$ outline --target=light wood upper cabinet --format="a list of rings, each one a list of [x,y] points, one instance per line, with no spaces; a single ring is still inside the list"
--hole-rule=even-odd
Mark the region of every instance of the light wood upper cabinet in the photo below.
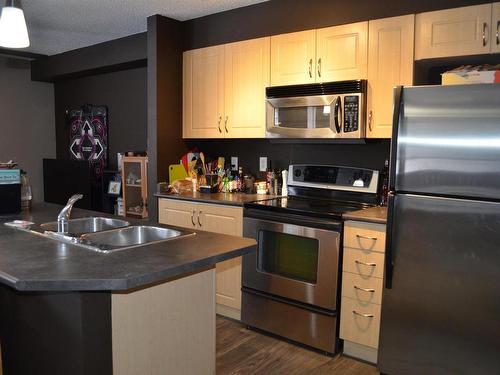
[[[368,41],[368,22],[357,23],[320,29],[317,30],[316,70],[316,81],[321,82],[336,81],[358,79],[367,79]]]
[[[492,13],[492,31],[491,36],[492,34],[491,52],[495,53],[499,53],[500,51],[500,2],[498,2],[493,4]]]
[[[270,83],[270,37],[228,44],[224,45],[225,53],[225,106],[224,129],[226,138],[263,138],[265,134],[265,89]]]
[[[306,31],[277,35],[271,37],[271,85],[276,86],[309,83],[314,83],[316,79],[316,71],[315,67],[316,57],[316,30],[310,30]]]
[[[270,37],[199,49],[185,52],[183,64],[183,138],[263,138],[265,134],[265,89],[269,84]]]
[[[214,46],[185,52],[183,62],[183,138],[216,138],[224,135],[221,128],[224,111],[224,50],[223,46]]]
[[[369,21],[368,64],[368,84],[367,137],[372,138],[392,138],[393,88],[398,85],[413,85],[413,67],[414,15],[403,16]]]
[[[491,35],[492,26],[491,24],[492,4],[479,5],[422,13],[416,16],[415,60],[440,57],[470,55],[485,53],[489,53],[492,40]]]

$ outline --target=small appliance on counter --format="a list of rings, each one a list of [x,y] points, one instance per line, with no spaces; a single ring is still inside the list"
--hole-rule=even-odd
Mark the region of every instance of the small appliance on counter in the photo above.
[[[367,169],[321,165],[290,165],[287,177],[288,197],[282,197],[246,204],[244,214],[244,236],[257,239],[257,252],[243,256],[242,271],[242,323],[281,336],[331,354],[338,352],[339,335],[337,331],[340,306],[340,286],[342,250],[343,214],[376,205],[379,171]]]
[[[7,168],[3,169],[0,168],[0,214],[6,214],[17,213],[21,211],[21,173],[20,169]]]

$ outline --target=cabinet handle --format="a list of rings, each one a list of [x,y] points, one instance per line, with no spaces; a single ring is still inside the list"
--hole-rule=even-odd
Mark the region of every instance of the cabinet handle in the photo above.
[[[359,264],[372,267],[376,267],[376,263],[367,263],[362,261],[356,260],[355,259],[355,263],[358,264]]]
[[[200,221],[200,216],[202,213],[201,209],[198,213],[197,220],[200,227],[202,226],[201,219]]]
[[[499,45],[500,43],[499,29],[500,27],[500,20],[497,21],[496,30],[496,44]]]
[[[219,134],[220,133],[222,133],[221,126],[222,116],[219,116],[218,125]]]
[[[314,60],[310,59],[309,64],[309,75],[311,79],[312,77],[312,67],[313,61]]]
[[[318,60],[318,76],[321,77],[321,64],[322,62],[320,57]]]
[[[357,291],[358,290],[371,293],[375,293],[375,290],[373,289],[362,288],[355,285],[354,287]]]
[[[191,219],[193,227],[194,226],[196,226],[196,224],[194,220],[194,216],[196,211],[194,210],[193,209]]]
[[[369,130],[372,131],[372,119],[373,115],[372,110],[369,111],[368,122]]]
[[[366,239],[376,241],[379,239],[376,237],[363,236],[363,235],[356,234],[356,237],[362,239]]]
[[[482,45],[485,46],[486,46],[487,42],[486,37],[486,33],[487,23],[485,22],[483,23],[482,34]]]
[[[352,310],[353,314],[367,318],[372,318],[375,316],[372,314],[368,314],[360,313],[355,310]]]
[[[228,124],[228,117],[226,114],[225,119],[224,125],[226,133],[228,133],[227,122]]]

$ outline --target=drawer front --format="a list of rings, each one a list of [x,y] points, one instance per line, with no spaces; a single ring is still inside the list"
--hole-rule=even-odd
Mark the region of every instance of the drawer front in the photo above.
[[[384,253],[380,253],[371,251],[367,251],[359,249],[349,248],[344,248],[343,271],[360,275],[362,278],[367,279],[374,277],[383,278],[384,264]]]
[[[351,298],[343,297],[341,301],[340,330],[340,338],[351,341],[356,343],[374,348],[378,348],[380,324],[380,316],[381,306],[376,304],[368,304],[364,305],[359,303]]]
[[[348,297],[353,299],[364,306],[370,303],[381,304],[383,284],[383,279],[374,277],[364,278],[360,275],[346,272],[343,272],[342,291],[342,297]]]
[[[160,198],[158,208],[158,221],[163,224],[168,225],[172,225],[191,229],[196,227],[197,204],[178,200]]]
[[[350,221],[346,223],[344,230],[344,247],[354,248],[381,252],[385,252],[386,232],[386,225],[360,222]]]

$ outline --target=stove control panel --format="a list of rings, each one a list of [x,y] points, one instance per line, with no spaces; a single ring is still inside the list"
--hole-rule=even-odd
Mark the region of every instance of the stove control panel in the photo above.
[[[379,171],[361,168],[325,165],[289,165],[289,171],[288,184],[298,186],[327,189],[336,190],[365,192],[370,193],[377,193]]]

